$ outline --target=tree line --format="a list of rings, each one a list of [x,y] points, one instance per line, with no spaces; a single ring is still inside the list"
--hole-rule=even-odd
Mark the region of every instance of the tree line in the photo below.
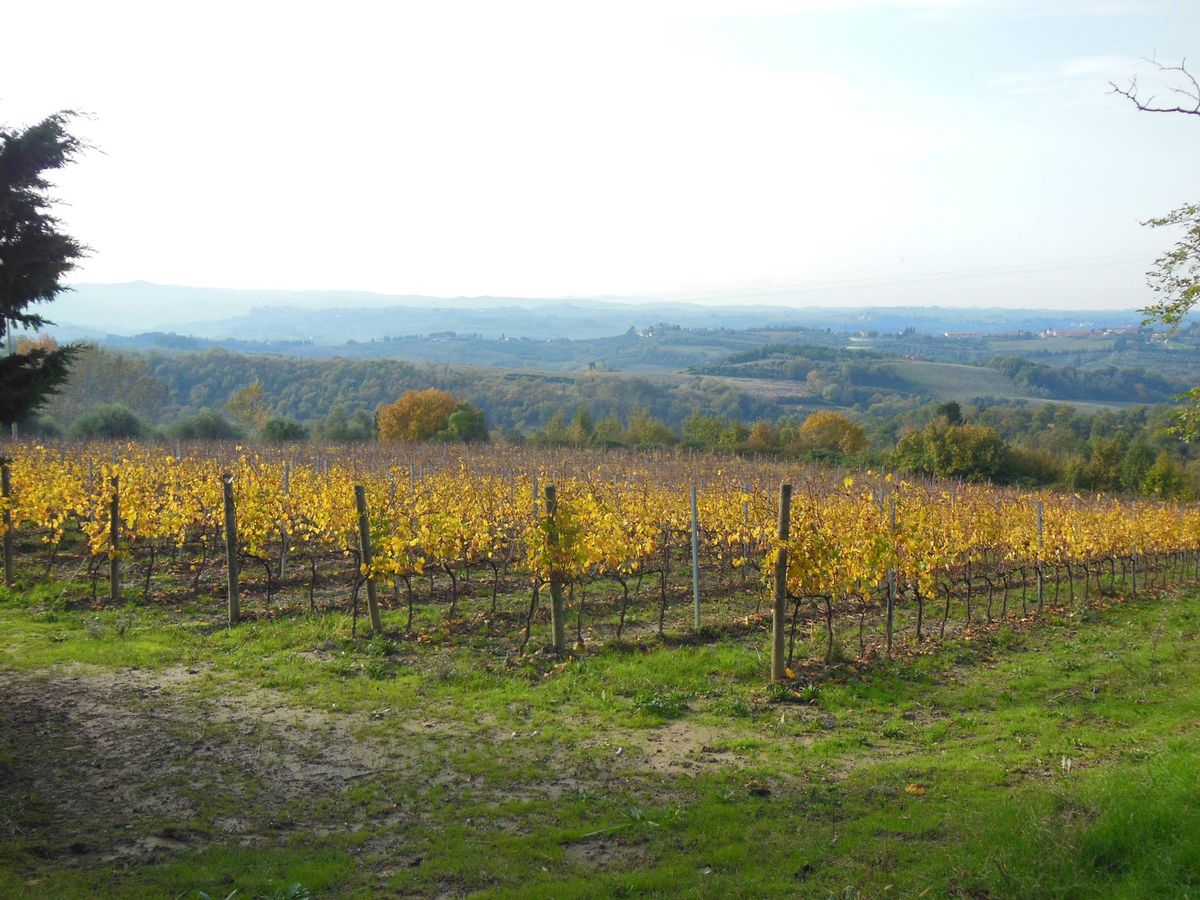
[[[948,403],[930,404],[907,416],[888,421],[859,423],[840,411],[819,410],[808,415],[748,422],[695,410],[677,429],[643,409],[597,417],[585,406],[556,412],[545,425],[526,434],[490,431],[485,413],[466,401],[434,388],[409,391],[391,403],[381,404],[373,414],[336,407],[322,419],[307,425],[272,412],[259,382],[236,389],[221,410],[207,409],[160,427],[149,426],[125,405],[105,404],[80,415],[67,432],[70,437],[206,440],[255,439],[268,445],[313,440],[338,443],[446,441],[481,442],[492,438],[537,446],[711,450],[864,468],[883,468],[914,475],[1023,486],[1059,486],[1081,491],[1141,494],[1162,498],[1190,499],[1200,494],[1200,458],[1170,433],[1170,408],[1140,408],[1084,414],[1068,406],[1045,404],[1035,408]]]
[[[792,411],[776,403],[755,400],[723,381],[701,378],[665,383],[635,376],[496,372],[385,361],[309,361],[290,358],[249,357],[217,350],[199,354],[128,355],[93,347],[80,351],[67,384],[45,406],[45,415],[22,422],[23,430],[45,435],[154,437],[227,440],[365,442],[394,436],[385,409],[409,394],[440,393],[432,423],[407,434],[397,425],[401,439],[482,440],[485,436],[510,442],[607,447],[680,447],[808,459],[1000,484],[1059,485],[1079,490],[1119,491],[1181,497],[1196,493],[1200,479],[1194,451],[1171,434],[1169,406],[1141,407],[1085,413],[1069,405],[978,400],[970,404],[922,403],[917,397],[852,409]],[[839,365],[874,366],[879,360],[840,360]]]

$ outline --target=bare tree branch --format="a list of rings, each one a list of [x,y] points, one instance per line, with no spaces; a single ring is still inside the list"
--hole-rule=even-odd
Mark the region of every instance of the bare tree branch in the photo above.
[[[1137,76],[1131,78],[1128,86],[1123,88],[1115,83],[1110,81],[1111,92],[1127,98],[1142,112],[1170,113],[1200,116],[1200,81],[1186,68],[1186,59],[1182,60],[1179,65],[1169,66],[1151,58],[1144,61],[1155,66],[1159,73],[1173,74],[1183,82],[1182,86],[1169,86],[1169,92],[1186,98],[1186,102],[1173,106],[1157,104],[1155,94],[1144,98],[1140,94]]]

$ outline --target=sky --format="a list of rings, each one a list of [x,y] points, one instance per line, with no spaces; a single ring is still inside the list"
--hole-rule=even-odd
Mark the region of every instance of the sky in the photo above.
[[[1200,50],[1200,4],[1192,0],[655,0],[588,2],[268,2],[144,3],[43,1],[6,8],[0,68],[0,124],[20,128],[64,107],[87,112],[76,128],[95,147],[57,178],[63,221],[94,251],[72,280],[450,296],[648,296],[713,303],[1131,308],[1152,301],[1143,274],[1176,237],[1139,223],[1199,197],[1200,118],[1143,114],[1108,88],[1135,75],[1148,87],[1157,77],[1146,56],[1172,63]]]

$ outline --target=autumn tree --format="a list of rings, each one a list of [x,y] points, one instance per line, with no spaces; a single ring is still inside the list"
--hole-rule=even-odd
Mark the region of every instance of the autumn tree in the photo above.
[[[61,222],[50,210],[54,202],[46,174],[67,166],[85,146],[67,130],[72,112],[59,112],[21,131],[0,127],[0,342],[10,341],[13,328],[37,328],[49,323],[29,307],[52,300],[65,289],[63,281],[88,251],[80,242],[60,230]],[[31,345],[24,351],[0,356],[0,421],[11,424],[22,420],[39,408],[68,376],[70,363],[80,350],[76,345],[57,347]]]
[[[251,383],[235,390],[225,406],[234,418],[256,431],[261,430],[270,417],[270,411],[265,399],[265,393],[260,381],[256,379]]]
[[[760,420],[754,424],[746,441],[746,449],[755,452],[767,452],[778,448],[779,439],[775,428],[768,422]]]
[[[461,402],[447,392],[435,389],[408,392],[392,403],[379,407],[377,417],[380,439],[386,441],[418,442],[437,437],[448,440],[487,440],[487,434],[482,413],[469,403]]]
[[[863,452],[867,447],[868,442],[864,430],[852,422],[843,414],[827,410],[821,410],[810,415],[802,424],[799,431],[801,444],[806,448],[833,450],[849,455]]]

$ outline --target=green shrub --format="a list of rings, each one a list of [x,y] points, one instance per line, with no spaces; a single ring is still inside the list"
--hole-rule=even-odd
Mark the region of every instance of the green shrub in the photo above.
[[[272,417],[265,422],[260,431],[260,438],[266,443],[292,443],[307,440],[309,435],[307,429],[299,423],[284,417]]]
[[[145,423],[129,408],[120,404],[106,404],[98,406],[76,419],[69,429],[70,436],[77,438],[135,438],[143,436],[147,430]]]
[[[177,421],[167,428],[167,436],[186,440],[235,440],[243,437],[240,429],[218,412],[204,407],[194,416]]]

